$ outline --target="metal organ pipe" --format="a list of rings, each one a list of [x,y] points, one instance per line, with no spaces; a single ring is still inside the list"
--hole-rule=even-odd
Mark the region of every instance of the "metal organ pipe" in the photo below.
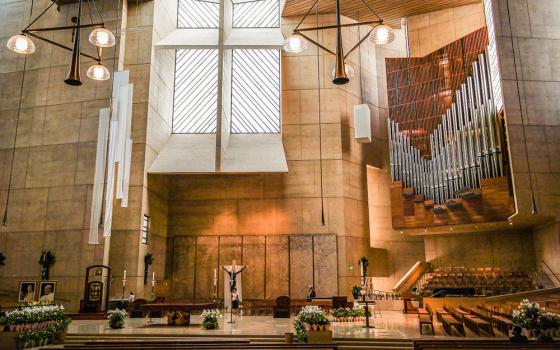
[[[388,118],[388,127],[390,170],[393,181],[402,181],[404,187],[413,188],[415,195],[423,195],[425,200],[433,200],[436,205],[449,204],[455,199],[480,188],[481,179],[503,176],[500,129],[495,108],[489,71],[489,63],[486,55],[480,54],[477,61],[472,64],[472,73],[454,94],[455,99],[450,108],[442,115],[439,125],[428,135],[430,155],[423,155],[419,149],[413,145],[412,138],[425,136],[425,129],[409,129],[400,130],[398,123]]]

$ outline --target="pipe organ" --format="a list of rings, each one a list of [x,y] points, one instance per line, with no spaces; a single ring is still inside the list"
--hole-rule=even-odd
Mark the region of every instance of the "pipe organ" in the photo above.
[[[481,181],[485,179],[504,177],[503,152],[504,142],[492,91],[487,48],[472,64],[472,72],[454,93],[454,101],[442,116],[437,126],[429,135],[429,152],[423,152],[413,144],[411,138],[415,135],[408,130],[400,131],[398,123],[389,118],[388,123],[391,177],[393,181],[402,181],[404,187],[413,189],[412,194],[423,195],[427,207],[433,206],[436,211],[459,204],[458,199],[476,197],[480,195]]]

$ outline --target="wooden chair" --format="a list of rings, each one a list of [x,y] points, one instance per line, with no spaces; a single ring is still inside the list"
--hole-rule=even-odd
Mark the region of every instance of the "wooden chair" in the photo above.
[[[273,317],[276,318],[288,318],[290,317],[291,305],[291,299],[287,296],[280,296],[276,298],[276,303],[273,307]]]
[[[136,299],[135,301],[129,304],[128,309],[129,317],[132,318],[143,318],[145,315],[143,311],[141,309],[141,305],[147,304],[147,300],[143,299]]]
[[[332,299],[332,309],[344,308],[348,307],[348,303],[347,298],[346,296],[333,296]]]

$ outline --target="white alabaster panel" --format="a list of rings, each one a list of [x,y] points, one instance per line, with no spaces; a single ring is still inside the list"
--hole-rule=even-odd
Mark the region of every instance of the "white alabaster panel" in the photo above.
[[[91,244],[98,244],[98,231],[102,207],[105,172],[105,164],[107,153],[107,139],[109,127],[110,108],[104,108],[100,110],[97,143],[96,159],[93,189],[90,226],[88,243]]]
[[[110,236],[111,234],[112,215],[113,205],[113,199],[115,180],[115,154],[116,142],[118,134],[118,121],[111,121],[110,126],[109,149],[108,158],[107,165],[108,163],[107,172],[107,182],[105,198],[105,205],[104,228],[104,237]]]

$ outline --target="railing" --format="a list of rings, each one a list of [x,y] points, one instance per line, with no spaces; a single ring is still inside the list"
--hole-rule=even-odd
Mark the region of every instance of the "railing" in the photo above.
[[[544,260],[541,260],[542,265],[544,265],[556,279],[556,281],[557,279],[559,283],[560,281],[560,279],[549,266]]]

